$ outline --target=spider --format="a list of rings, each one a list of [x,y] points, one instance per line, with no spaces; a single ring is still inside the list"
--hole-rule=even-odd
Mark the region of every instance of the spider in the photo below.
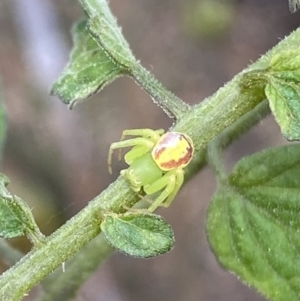
[[[112,173],[111,167],[113,151],[120,148],[119,157],[119,161],[121,158],[121,148],[133,147],[124,155],[124,160],[130,166],[119,173],[128,180],[133,191],[138,192],[142,190],[148,195],[161,192],[153,201],[147,211],[153,212],[160,206],[169,207],[184,181],[184,169],[190,162],[193,156],[194,148],[192,140],[188,135],[178,132],[172,131],[165,133],[163,129],[156,130],[148,129],[132,129],[123,131],[120,141],[111,144],[108,156],[108,164],[109,172]],[[126,136],[134,136],[134,138],[126,139]]]

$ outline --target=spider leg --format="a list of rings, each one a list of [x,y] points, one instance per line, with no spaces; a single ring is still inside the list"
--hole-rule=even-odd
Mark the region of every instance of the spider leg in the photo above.
[[[140,137],[139,138],[135,138],[118,142],[112,143],[109,149],[108,160],[108,169],[111,174],[112,172],[112,171],[111,167],[113,151],[116,149],[117,149],[135,146],[143,146],[147,148],[149,150],[154,147],[154,143],[148,139]]]
[[[148,209],[148,211],[151,212],[155,211],[159,206],[169,207],[174,199],[179,190],[183,183],[184,179],[184,173],[183,169],[173,170],[168,172],[161,178],[156,181],[152,184],[144,187],[144,191],[148,194],[152,194],[159,191],[164,188],[164,189],[157,198],[153,201],[152,205]]]
[[[123,131],[121,136],[120,141],[124,141],[127,136],[141,136],[142,138],[149,139],[153,142],[156,143],[156,141],[158,141],[160,137],[164,132],[164,130],[162,129],[157,130],[147,129],[128,129]],[[118,159],[121,160],[121,157],[122,149],[119,150]]]
[[[165,202],[161,204],[161,205],[165,207],[169,207],[177,194],[182,185],[184,181],[184,173],[183,169],[180,169],[176,170],[176,179],[175,186],[173,190],[169,195]]]

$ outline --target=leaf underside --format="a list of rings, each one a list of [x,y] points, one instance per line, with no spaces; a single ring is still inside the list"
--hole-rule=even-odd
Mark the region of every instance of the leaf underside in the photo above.
[[[300,221],[299,217],[300,209],[300,145],[290,145],[264,151],[245,158],[238,162],[228,179],[229,183],[220,187],[214,196],[208,212],[207,223],[207,232],[210,243],[218,259],[223,266],[237,274],[246,283],[254,287],[266,297],[276,301],[293,301],[300,300]]]
[[[111,245],[126,254],[135,257],[149,258],[163,254],[171,250],[174,245],[174,234],[170,225],[161,217],[155,214],[143,213],[129,213],[121,215],[108,214],[101,225],[101,229],[105,237]]]
[[[16,196],[11,194],[6,188],[9,183],[8,178],[4,175],[0,173],[0,237],[7,238],[11,238],[19,236],[30,233],[39,235],[40,233],[30,209],[26,203],[23,200]]]
[[[89,32],[86,27],[87,21],[85,20],[79,22],[74,26],[73,31],[74,48],[71,54],[70,60],[68,64],[59,79],[53,84],[51,93],[60,97],[63,102],[72,106],[79,100],[87,98],[98,91],[117,78],[125,74],[128,74],[128,69],[114,61],[102,47],[98,45]]]
[[[272,59],[266,75],[268,82],[265,88],[265,94],[269,101],[271,110],[275,118],[281,129],[283,135],[289,140],[300,140],[300,55],[299,46],[295,49],[290,49],[275,56]]]

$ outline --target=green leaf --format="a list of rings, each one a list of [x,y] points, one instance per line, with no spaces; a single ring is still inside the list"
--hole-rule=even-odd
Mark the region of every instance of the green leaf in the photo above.
[[[277,301],[293,301],[300,300],[300,204],[300,145],[291,145],[270,149],[245,158],[238,162],[228,180],[228,184],[223,184],[218,190],[214,196],[208,212],[207,225],[207,232],[210,243],[218,259],[223,266],[235,273],[246,283],[254,287],[269,299]]]
[[[9,184],[8,178],[4,175],[0,173],[0,196],[1,194],[0,203],[0,236],[6,238],[10,238],[23,235],[24,233],[24,225],[16,217],[14,213],[15,203],[11,194],[7,191],[5,187]]]
[[[99,91],[105,86],[117,78],[127,73],[127,69],[119,64],[116,64],[103,48],[93,39],[86,27],[87,20],[83,20],[74,26],[73,31],[74,48],[71,54],[70,62],[69,62],[59,79],[53,84],[51,93],[60,97],[63,101],[73,107],[78,100],[84,99]]]
[[[300,51],[298,47],[295,48],[293,47],[280,52],[274,54],[271,59],[269,64],[269,68],[268,68],[271,73],[280,72],[294,72],[299,70],[300,68]]]
[[[287,82],[276,78],[272,78],[266,86],[265,91],[266,95],[269,100],[271,110],[273,113],[275,118],[281,129],[283,135],[289,140],[300,140],[300,86],[295,84],[292,82]]]
[[[101,225],[101,229],[105,237],[111,245],[128,255],[136,257],[148,258],[163,254],[171,250],[174,245],[174,235],[171,226],[161,217],[157,215],[148,213],[127,213],[122,215],[112,214],[114,213],[106,215],[104,220]]]
[[[34,218],[30,209],[26,203],[23,200],[16,196],[11,194],[6,188],[9,183],[8,178],[4,175],[0,173],[0,236],[6,238],[11,238],[19,236],[26,234],[35,244],[41,241],[43,236],[40,232],[34,220]]]
[[[285,81],[292,81],[295,83],[299,83],[300,79],[300,51],[298,47],[296,48],[292,48],[276,54],[272,57],[268,67],[268,75],[281,79]]]
[[[299,140],[300,138],[300,82],[300,53],[299,48],[293,48],[274,55],[271,60],[266,75],[268,82],[265,88],[265,94],[269,101],[271,110],[275,118],[281,129],[283,135],[289,140]]]
[[[108,4],[106,0],[80,0],[81,3],[85,11],[89,18],[88,27],[94,38],[97,40],[98,44],[102,46],[116,63],[119,65],[125,66],[129,68],[136,64],[136,61],[133,55],[127,42],[123,36],[121,28],[118,25],[116,19],[112,14],[109,8]]]

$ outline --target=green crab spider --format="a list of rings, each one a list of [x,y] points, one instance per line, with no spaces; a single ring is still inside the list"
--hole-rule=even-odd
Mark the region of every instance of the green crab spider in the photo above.
[[[184,181],[184,169],[190,162],[194,152],[194,148],[192,140],[188,135],[178,132],[169,132],[165,133],[163,129],[156,130],[148,129],[132,129],[123,131],[120,141],[111,144],[108,156],[108,164],[109,172],[112,173],[111,167],[113,151],[120,148],[119,157],[119,161],[121,158],[121,148],[133,147],[124,155],[124,160],[130,166],[126,169],[121,171],[120,174],[129,181],[132,190],[136,192],[143,190],[148,196],[158,192],[161,192],[154,200],[148,209],[149,212],[153,212],[160,206],[169,207]],[[128,139],[124,139],[128,136],[133,136],[134,138]]]

